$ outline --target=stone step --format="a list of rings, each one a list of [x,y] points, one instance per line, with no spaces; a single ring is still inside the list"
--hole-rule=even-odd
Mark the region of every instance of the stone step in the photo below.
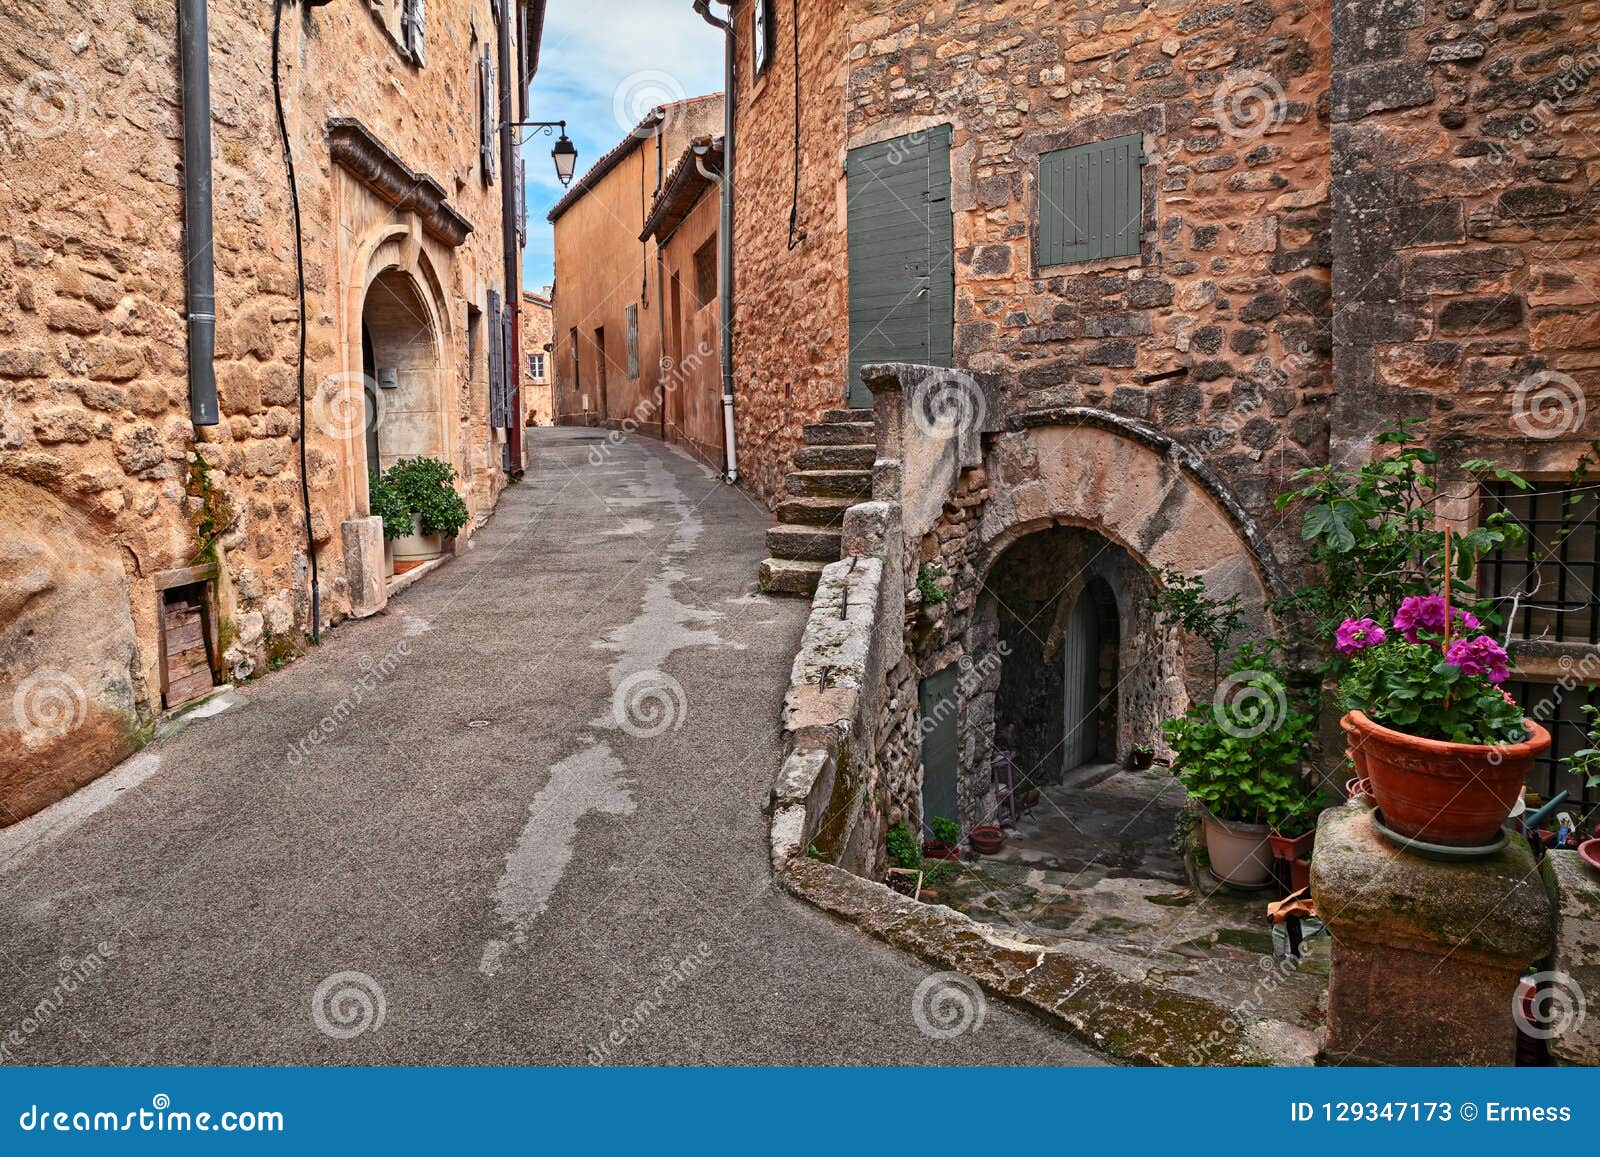
[[[802,471],[789,474],[786,480],[786,490],[791,496],[814,497],[847,497],[863,500],[871,495],[872,477],[870,470],[839,469]]]
[[[876,447],[868,445],[847,445],[843,446],[804,446],[796,452],[794,464],[796,471],[854,469],[865,470],[870,469],[876,457]]]
[[[853,423],[862,422],[871,423],[873,419],[873,410],[869,408],[841,408],[825,410],[820,420],[825,423]]]
[[[815,593],[825,564],[821,562],[800,561],[788,559],[769,558],[761,564],[759,576],[760,588],[769,594],[810,597]]]
[[[825,422],[804,425],[802,432],[803,441],[806,446],[836,445],[875,446],[875,434],[873,423],[838,422],[830,423]]]
[[[793,560],[827,562],[838,561],[841,556],[842,540],[842,528],[785,523],[772,527],[767,531],[766,540],[767,549],[773,557]]]
[[[810,496],[806,497],[791,497],[779,503],[776,513],[781,523],[827,526],[841,525],[846,510],[858,501],[859,496]]]

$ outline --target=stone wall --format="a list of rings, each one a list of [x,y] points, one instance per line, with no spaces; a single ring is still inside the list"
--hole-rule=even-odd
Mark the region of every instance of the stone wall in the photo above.
[[[1548,0],[1489,6],[1453,0],[1427,6],[1418,0],[1340,0],[1334,4],[1332,147],[1338,402],[1334,426],[1335,454],[1350,461],[1364,458],[1378,425],[1397,414],[1422,419],[1435,440],[1460,443],[1465,456],[1492,455],[1522,469],[1558,473],[1570,468],[1597,427],[1590,416],[1600,391],[1600,263],[1595,260],[1599,124],[1600,18],[1592,6]]]
[[[799,87],[797,93],[794,32],[789,6],[777,4],[776,53],[760,77],[753,76],[750,30],[754,6],[751,0],[738,0],[732,12],[739,38],[735,180],[735,386],[739,469],[750,488],[771,505],[781,500],[803,425],[845,402],[848,344],[843,153],[844,141],[847,3],[803,4],[799,40]]]
[[[23,753],[36,785],[16,795],[6,782],[0,824],[33,810],[111,765],[160,709],[155,574],[215,559],[225,678],[243,678],[292,653],[309,624],[309,564],[301,503],[297,307],[290,207],[270,88],[271,4],[211,5],[210,43],[217,286],[217,377],[223,423],[196,432],[187,405],[180,94],[175,6],[139,0],[60,4],[18,0],[0,23],[0,84],[7,94],[0,126],[0,254],[0,542],[0,584],[9,592],[0,615],[0,746]],[[497,435],[489,429],[483,355],[468,357],[467,305],[483,310],[487,287],[502,285],[498,187],[479,170],[475,105],[477,61],[494,34],[490,0],[437,0],[426,7],[425,65],[418,65],[389,25],[392,6],[363,1],[283,14],[282,77],[304,221],[307,310],[307,467],[325,621],[349,609],[340,523],[367,509],[360,392],[360,317],[366,285],[386,268],[406,271],[427,301],[429,333],[436,348],[439,433],[473,515],[483,517],[503,484]],[[331,158],[330,123],[336,117],[358,119],[405,172],[432,180],[449,207],[474,228],[464,241],[441,238],[416,203],[401,209]],[[51,686],[64,715],[41,715],[12,693],[35,676]],[[86,580],[100,597],[80,598]]]

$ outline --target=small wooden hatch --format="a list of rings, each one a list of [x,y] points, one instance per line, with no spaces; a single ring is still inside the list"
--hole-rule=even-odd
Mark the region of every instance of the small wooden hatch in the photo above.
[[[155,576],[161,668],[161,687],[164,707],[170,709],[192,701],[210,692],[215,686],[215,627],[212,594],[214,565],[161,572]]]

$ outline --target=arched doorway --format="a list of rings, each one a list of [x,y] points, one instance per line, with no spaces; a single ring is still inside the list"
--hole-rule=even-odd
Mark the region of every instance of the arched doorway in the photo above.
[[[378,275],[368,287],[361,322],[364,403],[367,418],[365,444],[368,470],[383,471],[400,459],[424,456],[449,460],[446,438],[446,408],[437,338],[431,315],[412,277],[399,269],[388,269]]]
[[[1123,547],[1096,532],[1073,526],[1053,526],[1017,539],[996,559],[987,576],[977,612],[986,637],[993,638],[1000,674],[994,698],[994,749],[1009,754],[1016,773],[1035,786],[1047,786],[1086,766],[1119,763],[1135,745],[1154,742],[1160,720],[1182,708],[1180,643],[1159,625],[1150,604],[1157,587],[1142,563]]]

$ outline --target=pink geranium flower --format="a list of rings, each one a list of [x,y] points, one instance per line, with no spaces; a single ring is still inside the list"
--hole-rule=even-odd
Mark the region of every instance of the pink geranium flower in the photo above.
[[[1431,594],[1424,596],[1408,596],[1403,600],[1394,620],[1394,626],[1408,642],[1414,644],[1420,641],[1420,632],[1425,631],[1441,637],[1445,629],[1445,601],[1442,595]],[[1475,630],[1481,627],[1480,621],[1471,613],[1455,607],[1453,616],[1457,630]]]
[[[1364,649],[1384,643],[1387,637],[1387,632],[1371,618],[1347,619],[1336,630],[1336,649],[1341,655],[1349,657]]]
[[[1508,679],[1510,672],[1507,652],[1492,638],[1481,635],[1471,638],[1459,639],[1452,643],[1445,656],[1446,662],[1459,668],[1465,676],[1486,676],[1493,683],[1498,685]]]

